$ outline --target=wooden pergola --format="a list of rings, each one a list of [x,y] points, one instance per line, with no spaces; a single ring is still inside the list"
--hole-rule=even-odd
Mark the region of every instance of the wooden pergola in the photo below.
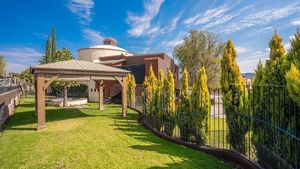
[[[38,125],[37,129],[40,130],[46,128],[45,103],[45,91],[52,82],[56,80],[65,81],[88,81],[93,80],[97,82],[99,87],[99,110],[103,109],[103,80],[117,80],[121,84],[122,88],[122,115],[125,116],[127,115],[127,86],[126,77],[129,71],[124,70],[96,63],[86,61],[76,60],[69,60],[65,61],[47,64],[40,65],[30,68],[31,73],[35,75],[35,108],[37,116]]]

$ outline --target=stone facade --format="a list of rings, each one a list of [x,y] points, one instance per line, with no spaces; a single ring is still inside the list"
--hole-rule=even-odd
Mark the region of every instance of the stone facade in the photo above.
[[[15,107],[19,104],[20,94],[20,90],[18,89],[17,89],[1,94],[0,95],[0,131],[1,129],[8,118],[14,114]]]

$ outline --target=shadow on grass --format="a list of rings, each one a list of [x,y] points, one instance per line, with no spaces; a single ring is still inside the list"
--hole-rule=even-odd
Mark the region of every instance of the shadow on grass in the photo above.
[[[129,136],[136,139],[140,140],[145,143],[151,143],[148,145],[134,145],[129,147],[131,148],[143,151],[149,151],[156,152],[160,154],[165,154],[174,161],[166,164],[163,166],[156,166],[150,167],[150,169],[161,168],[201,168],[205,169],[226,168],[230,168],[229,165],[222,163],[215,159],[211,156],[191,149],[183,146],[178,145],[174,143],[171,143],[158,137],[147,130],[137,122],[139,115],[137,114],[130,113],[128,117],[124,118],[120,116],[115,116],[115,125],[117,126],[116,130],[120,130]],[[173,160],[173,157],[177,157],[182,158],[180,162]]]
[[[92,106],[88,108],[63,108],[51,107],[46,107],[46,122],[60,121],[68,119],[83,118],[83,117],[104,116],[109,118],[113,118],[117,115],[116,112],[117,111],[121,119],[121,109],[120,105],[116,105],[110,104],[106,106],[106,111],[110,111],[109,112],[101,113],[101,111],[94,111],[99,109],[94,106]],[[15,113],[6,125],[4,130],[36,130],[37,118],[35,114],[35,109],[34,111],[35,104],[31,103],[23,103],[18,106],[16,113],[15,111]],[[120,108],[120,110],[118,109],[116,108]],[[27,109],[32,108],[29,110]],[[35,125],[30,125],[33,124]]]
[[[30,111],[23,110],[22,108],[34,107],[36,105],[32,104],[22,104],[18,107],[22,110],[17,109],[16,113],[15,113],[6,125],[4,130],[36,130],[36,125],[32,126],[31,124],[37,124],[37,117],[35,116],[35,112],[34,110]],[[66,108],[68,109],[60,108],[52,108],[50,109],[46,109],[46,122],[59,121],[69,119],[87,117],[94,116],[96,115],[92,115],[84,113],[79,109],[73,108]],[[20,127],[20,126],[24,126],[25,127]]]

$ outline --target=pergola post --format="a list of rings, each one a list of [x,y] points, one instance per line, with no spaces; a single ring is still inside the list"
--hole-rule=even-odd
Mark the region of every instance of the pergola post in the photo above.
[[[122,113],[125,118],[127,115],[127,82],[126,77],[122,77]]]
[[[41,74],[40,73],[36,74],[36,89],[35,93],[36,97],[35,104],[36,102],[36,110],[38,125],[37,130],[41,130],[45,128],[46,128],[46,124],[45,119],[46,119],[45,114],[45,79],[45,74]]]
[[[98,82],[99,86],[99,110],[104,110],[104,106],[103,105],[104,101],[103,94],[103,80],[102,80]]]

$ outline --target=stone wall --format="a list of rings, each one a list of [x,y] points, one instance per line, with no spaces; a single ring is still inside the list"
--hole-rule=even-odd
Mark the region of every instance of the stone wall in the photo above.
[[[20,94],[20,90],[18,89],[17,89],[1,94],[0,95],[0,130],[4,127],[4,123],[6,122],[8,118],[14,114],[15,107],[19,104]]]

